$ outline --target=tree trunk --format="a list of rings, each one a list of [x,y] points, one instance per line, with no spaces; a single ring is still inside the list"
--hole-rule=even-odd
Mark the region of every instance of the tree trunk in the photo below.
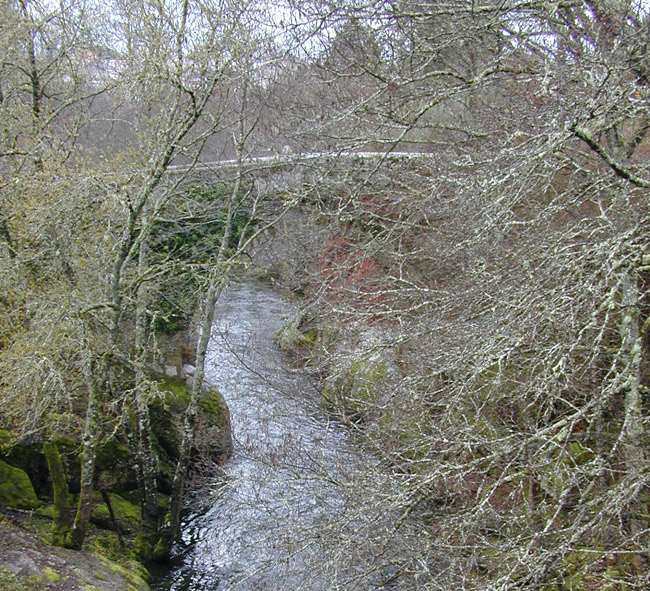
[[[205,368],[205,360],[216,304],[222,291],[225,279],[219,272],[215,271],[210,283],[207,296],[204,305],[200,330],[200,335],[196,351],[196,365],[190,399],[185,414],[183,437],[178,461],[172,486],[169,511],[166,517],[161,536],[154,553],[157,560],[165,560],[169,558],[173,542],[177,534],[180,521],[180,515],[183,503],[183,495],[190,463],[192,446],[194,441],[196,419],[203,390],[202,385]]]
[[[195,370],[190,400],[185,413],[183,440],[172,486],[169,511],[163,525],[160,539],[154,552],[156,559],[165,560],[169,558],[173,542],[178,532],[183,501],[183,495],[190,463],[192,446],[194,441],[196,418],[202,393],[202,384],[205,371],[205,360],[216,304],[227,281],[230,265],[228,251],[233,229],[234,214],[238,208],[243,175],[243,157],[247,134],[245,128],[245,110],[248,88],[248,80],[245,75],[243,82],[239,116],[239,135],[234,138],[237,151],[235,179],[230,194],[224,230],[218,253],[210,274],[210,281],[201,317],[200,336],[197,345]]]
[[[622,293],[623,315],[621,326],[622,346],[627,362],[627,373],[625,386],[624,419],[622,434],[623,451],[627,475],[630,480],[630,485],[635,489],[634,500],[628,509],[629,517],[629,533],[634,547],[647,546],[641,537],[646,526],[640,516],[645,511],[640,497],[644,489],[643,483],[647,460],[646,453],[643,447],[643,422],[641,384],[642,346],[639,328],[639,301],[636,271],[625,273],[622,282]],[[635,568],[640,572],[646,568],[648,558],[647,553],[634,555]]]
[[[66,546],[71,530],[71,499],[68,488],[68,484],[62,461],[56,443],[50,441],[43,444],[43,450],[47,463],[50,475],[52,481],[55,513],[51,533],[51,544],[58,546]]]
[[[111,521],[115,529],[116,533],[118,537],[119,544],[121,549],[125,549],[125,545],[124,541],[121,527],[116,517],[110,498],[106,490],[102,489],[100,492],[102,498],[107,507]]]
[[[92,495],[96,460],[96,452],[100,435],[99,430],[99,411],[100,389],[96,383],[90,383],[85,423],[80,461],[81,465],[80,490],[77,510],[69,540],[69,547],[76,549],[81,549],[84,541],[93,505]]]
[[[157,469],[152,447],[151,425],[149,410],[149,378],[146,371],[147,353],[147,317],[148,291],[145,276],[147,269],[147,253],[146,242],[142,242],[139,253],[138,267],[140,282],[137,298],[135,346],[136,354],[136,378],[135,401],[136,423],[135,427],[136,439],[136,469],[141,499],[142,527],[139,542],[139,554],[145,560],[151,558],[158,533]]]

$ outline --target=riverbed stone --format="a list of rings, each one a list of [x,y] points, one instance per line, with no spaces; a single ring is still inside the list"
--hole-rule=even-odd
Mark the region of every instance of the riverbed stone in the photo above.
[[[299,327],[301,321],[301,317],[294,317],[285,323],[273,336],[274,341],[279,348],[285,352],[294,354],[298,354],[306,349],[313,348],[315,344],[314,335],[302,332]]]

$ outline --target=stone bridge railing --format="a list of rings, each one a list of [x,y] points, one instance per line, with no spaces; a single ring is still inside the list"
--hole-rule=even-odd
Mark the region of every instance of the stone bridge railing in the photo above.
[[[400,166],[414,167],[424,165],[433,158],[434,154],[413,152],[343,152],[288,154],[248,158],[242,161],[242,169],[247,178],[252,179],[258,194],[281,192],[293,192],[329,180],[345,178],[352,175],[358,178],[372,175],[380,168]],[[193,166],[171,166],[168,170],[172,175],[187,174],[196,180],[231,180],[238,171],[238,161],[233,159],[210,162],[200,162]]]

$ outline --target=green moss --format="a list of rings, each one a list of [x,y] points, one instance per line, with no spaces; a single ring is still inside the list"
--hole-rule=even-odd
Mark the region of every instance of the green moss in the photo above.
[[[14,467],[0,460],[0,502],[10,507],[22,509],[35,509],[39,504],[34,489],[30,480],[26,473],[19,468]]]
[[[207,414],[211,415],[217,421],[224,420],[227,410],[225,401],[222,395],[217,391],[213,389],[205,393],[201,398],[199,404],[200,409]]]
[[[129,447],[119,437],[113,437],[100,446],[97,453],[96,463],[97,477],[104,487],[121,493],[130,490],[137,488],[137,482],[135,474],[132,468],[132,461]]]
[[[97,461],[98,465],[105,464],[109,464],[113,465],[117,463],[128,462],[130,457],[130,451],[127,445],[114,437],[99,447],[97,454]]]
[[[96,554],[97,558],[112,572],[121,576],[127,583],[127,587],[123,591],[149,591],[149,587],[147,581],[149,574],[144,566],[136,561],[132,560],[126,560],[121,564],[111,560],[100,554]]]
[[[159,455],[161,467],[160,481],[165,491],[170,489],[164,485],[169,481],[175,470],[175,465],[166,466],[165,455],[173,459],[178,459],[183,433],[182,418],[191,397],[191,392],[182,380],[165,379],[160,381],[160,386],[163,396],[152,405],[152,424],[154,433],[160,446]],[[194,451],[199,450],[219,461],[232,450],[228,408],[222,395],[217,390],[210,390],[202,393],[199,402],[199,413]]]
[[[46,566],[43,568],[43,572],[45,577],[49,582],[54,583],[59,582],[60,578],[59,574],[52,567]]]
[[[191,393],[184,381],[180,380],[164,379],[160,381],[160,387],[164,394],[163,399],[164,405],[172,411],[181,411],[185,409],[190,401]],[[216,416],[222,416],[226,407],[225,401],[222,395],[217,391],[213,389],[208,391],[202,395],[199,404],[200,409],[209,414]]]
[[[145,567],[136,561],[129,561],[126,566],[113,562],[110,565],[111,571],[122,576],[122,577],[126,579],[133,590],[147,590],[148,588],[147,580],[149,575]]]
[[[345,366],[341,367],[334,373],[326,379],[322,394],[324,401],[329,405],[343,409],[347,413],[352,414],[362,420],[368,411],[376,408],[376,403],[379,397],[384,390],[384,382],[388,369],[388,363],[379,355],[364,355]]]
[[[153,549],[151,556],[152,560],[162,562],[169,560],[169,551],[166,546],[160,538]]]
[[[179,457],[182,434],[182,418],[184,411],[190,399],[190,393],[183,380],[163,379],[158,382],[161,396],[153,401],[150,408],[152,429],[158,444],[156,451],[160,459],[161,483],[164,487],[167,482],[171,485],[170,476],[173,477],[175,466],[173,461]]]
[[[120,546],[120,542],[117,534],[111,531],[104,530],[99,533],[89,536],[86,542],[86,548],[95,554],[104,556],[112,560],[120,560],[124,555],[124,549]]]
[[[11,431],[4,429],[0,429],[0,453],[5,454],[10,450],[15,438],[11,432]]]
[[[61,450],[65,450],[66,453],[74,453],[79,447],[79,441],[71,437],[58,434],[53,436],[52,440],[57,446]]]
[[[594,454],[592,450],[584,445],[580,442],[575,440],[568,443],[568,452],[571,457],[571,462],[576,464],[581,465],[585,464],[590,461],[594,458]]]
[[[56,509],[54,504],[46,504],[48,505],[43,505],[37,508],[35,512],[37,516],[46,518],[50,519],[54,519],[56,513]]]
[[[117,521],[121,528],[126,532],[134,532],[139,529],[141,521],[140,509],[135,504],[131,503],[116,493],[108,493],[109,498]],[[107,529],[115,529],[111,520],[109,510],[106,504],[98,500],[95,504],[91,517],[91,521],[100,527]]]
[[[185,406],[190,402],[190,392],[187,386],[183,380],[176,380],[167,378],[160,380],[159,385],[164,394],[163,398],[164,404],[179,404]]]
[[[274,341],[279,348],[285,352],[294,353],[302,349],[314,347],[315,343],[315,338],[313,333],[309,334],[301,332],[298,327],[298,321],[294,319],[290,321],[284,326],[277,331],[274,335]]]
[[[43,444],[43,449],[46,459],[53,487],[54,505],[54,513],[52,526],[51,543],[58,546],[63,546],[71,524],[71,497],[69,493],[67,479],[60,454],[56,443],[52,442],[47,442]]]

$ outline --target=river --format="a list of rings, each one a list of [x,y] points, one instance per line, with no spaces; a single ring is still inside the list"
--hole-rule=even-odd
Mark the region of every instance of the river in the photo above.
[[[156,591],[297,590],[395,588],[404,564],[398,560],[400,551],[396,548],[395,521],[382,501],[389,498],[390,479],[381,475],[374,459],[355,448],[345,428],[327,418],[318,408],[318,397],[307,375],[292,368],[273,342],[273,337],[292,310],[277,292],[259,283],[246,282],[233,286],[220,300],[212,331],[205,380],[220,390],[230,406],[235,451],[220,476],[201,488],[182,524],[182,534],[174,549],[175,557],[171,570],[158,576],[152,587]]]

